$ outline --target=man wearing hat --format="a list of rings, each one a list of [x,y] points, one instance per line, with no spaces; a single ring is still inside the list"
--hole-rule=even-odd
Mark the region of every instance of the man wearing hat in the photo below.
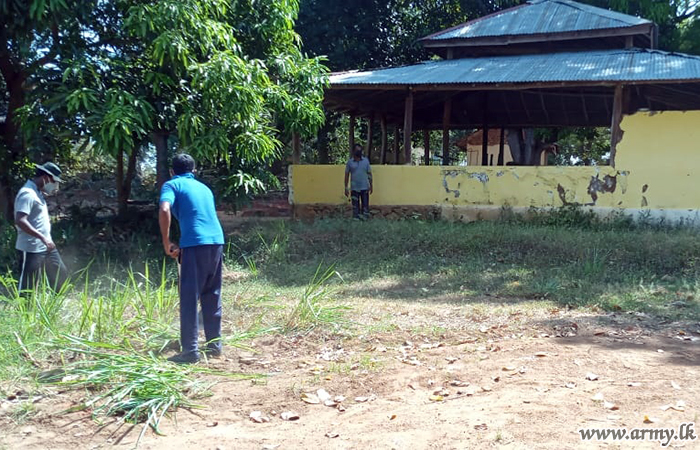
[[[67,278],[67,270],[51,237],[51,224],[47,204],[43,194],[52,195],[58,190],[58,185],[61,181],[61,169],[51,161],[41,165],[37,165],[34,177],[26,182],[17,195],[15,201],[15,224],[18,231],[16,247],[19,253],[20,272],[19,285],[20,291],[36,288],[41,275],[45,273],[52,288],[57,291],[61,289]]]

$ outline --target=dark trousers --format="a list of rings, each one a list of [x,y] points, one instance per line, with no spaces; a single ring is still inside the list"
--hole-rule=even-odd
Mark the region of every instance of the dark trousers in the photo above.
[[[45,274],[47,278],[48,285],[56,291],[60,291],[63,287],[68,277],[68,271],[62,260],[58,251],[55,249],[51,251],[36,253],[18,251],[19,269],[19,291],[23,291],[36,289],[41,278]]]
[[[351,193],[351,197],[353,212],[353,218],[359,218],[361,213],[365,217],[369,216],[369,190],[354,191],[354,189]]]
[[[201,306],[205,337],[209,348],[221,349],[221,318],[222,314],[221,297],[223,252],[223,245],[201,245],[200,246],[181,248],[180,287],[180,325],[182,353],[198,352],[198,328],[197,307],[199,302]]]

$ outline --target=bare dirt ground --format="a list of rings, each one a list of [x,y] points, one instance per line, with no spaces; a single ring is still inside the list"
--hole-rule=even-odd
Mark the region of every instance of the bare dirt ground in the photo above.
[[[365,313],[360,320],[377,326],[363,328],[366,332],[339,335],[316,333],[304,336],[268,336],[255,340],[252,352],[229,348],[224,358],[210,361],[212,368],[234,372],[268,374],[265,379],[229,382],[218,377],[211,396],[202,400],[202,410],[178,411],[175,417],[163,420],[161,437],[148,430],[138,448],[147,449],[472,449],[660,448],[659,442],[581,442],[578,428],[677,428],[682,423],[699,422],[700,392],[698,381],[700,358],[700,325],[696,323],[662,323],[641,314],[585,314],[553,308],[529,308],[505,302],[493,307],[450,304],[397,304],[364,298],[357,307]],[[37,416],[19,425],[4,414],[0,418],[0,445],[13,449],[65,449],[132,448],[142,428],[114,420],[97,425],[87,412],[58,414],[78,401],[77,393],[57,393],[36,399]],[[309,403],[321,388],[340,403],[329,406]],[[671,441],[669,448],[700,448],[700,441]],[[19,399],[4,400],[1,407],[8,412]],[[283,413],[292,411],[298,420],[282,420]],[[253,411],[260,412],[262,424],[250,419]]]

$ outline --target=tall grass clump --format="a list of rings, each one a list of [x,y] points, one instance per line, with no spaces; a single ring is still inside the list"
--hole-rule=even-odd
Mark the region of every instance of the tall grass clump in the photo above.
[[[332,265],[323,272],[320,264],[310,281],[305,288],[298,303],[286,318],[284,329],[287,332],[308,332],[321,325],[336,327],[346,322],[344,315],[349,308],[345,306],[335,305],[328,305],[329,299],[333,292],[328,282],[334,277],[342,278]]]
[[[45,345],[67,335],[93,342],[108,343],[127,355],[134,356],[152,350],[161,350],[177,337],[177,315],[178,295],[174,281],[168,280],[164,264],[158,277],[152,277],[147,265],[143,272],[128,270],[126,280],[122,282],[113,277],[103,276],[92,281],[87,270],[78,276],[82,278],[78,287],[67,284],[59,291],[52,290],[45,278],[40,281],[36,289],[21,293],[17,289],[17,281],[10,275],[0,276],[0,381],[18,383],[28,378],[32,371],[44,369],[63,362],[56,359],[57,354]]]

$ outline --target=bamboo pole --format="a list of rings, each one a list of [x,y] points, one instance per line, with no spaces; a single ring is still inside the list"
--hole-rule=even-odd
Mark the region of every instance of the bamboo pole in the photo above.
[[[405,159],[404,164],[408,165],[412,164],[411,143],[413,120],[413,92],[409,88],[406,98],[405,103],[404,126],[403,132],[404,136],[404,153]]]

